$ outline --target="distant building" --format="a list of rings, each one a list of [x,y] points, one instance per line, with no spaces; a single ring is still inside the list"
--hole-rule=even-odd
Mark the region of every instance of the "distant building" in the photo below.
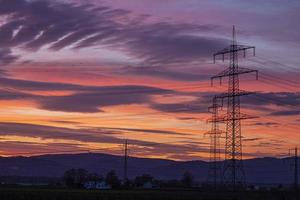
[[[87,189],[96,189],[100,190],[111,189],[111,186],[106,184],[104,181],[89,181],[85,183],[84,184],[84,188]]]

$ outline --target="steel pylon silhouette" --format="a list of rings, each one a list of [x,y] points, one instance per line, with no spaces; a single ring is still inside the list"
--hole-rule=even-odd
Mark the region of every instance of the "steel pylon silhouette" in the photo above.
[[[208,110],[212,115],[211,119],[207,121],[211,123],[211,129],[212,130],[207,133],[210,137],[210,158],[208,176],[208,183],[212,185],[213,185],[215,189],[220,184],[222,179],[221,175],[220,154],[220,139],[222,132],[219,128],[218,115],[219,111],[222,107],[222,105],[219,105],[217,101],[218,101],[216,95],[213,99],[213,103],[212,104],[208,109]]]
[[[292,159],[291,159],[292,161],[294,173],[294,179],[293,186],[296,191],[300,190],[299,189],[298,178],[298,159],[299,161],[298,154],[298,148],[297,146],[293,149],[289,149],[289,154],[291,157],[291,151],[293,151]]]
[[[249,48],[253,50],[253,55],[255,55],[255,47],[251,46],[241,45],[237,43],[235,27],[233,26],[231,46],[222,50],[214,54],[214,63],[217,56],[221,55],[224,62],[224,57],[229,54],[229,67],[225,70],[215,76],[211,77],[212,84],[213,84],[213,80],[217,78],[220,79],[220,85],[222,82],[222,78],[228,77],[228,92],[218,96],[217,98],[223,99],[227,98],[227,112],[226,116],[220,117],[215,121],[226,122],[226,130],[225,153],[225,160],[223,170],[223,180],[224,184],[233,188],[245,186],[245,174],[243,166],[242,157],[242,141],[241,124],[241,120],[246,119],[253,118],[240,112],[240,96],[247,95],[252,92],[246,92],[239,89],[239,75],[249,73],[256,73],[256,78],[258,78],[258,71],[245,68],[239,67],[238,62],[239,52],[243,52],[246,58],[246,52]]]
[[[294,152],[294,187],[297,192],[298,190],[299,187],[298,186],[298,149],[299,148],[295,147]]]

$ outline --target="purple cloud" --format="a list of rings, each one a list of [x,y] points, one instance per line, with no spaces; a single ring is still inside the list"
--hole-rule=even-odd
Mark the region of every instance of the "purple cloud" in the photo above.
[[[6,48],[7,49],[0,49],[0,66],[6,65],[11,63],[17,60],[18,58],[18,56],[12,55],[12,54],[11,50]]]
[[[198,25],[179,23],[147,23],[142,21],[134,24],[129,20],[125,20],[127,16],[131,12],[120,9],[115,9],[99,5],[95,6],[88,4],[79,5],[70,3],[61,3],[48,1],[2,0],[0,4],[5,5],[0,11],[0,15],[11,15],[7,20],[5,24],[0,27],[0,45],[4,46],[8,48],[16,47],[34,51],[38,50],[46,45],[50,46],[49,49],[57,51],[67,47],[80,48],[99,46],[105,46],[110,49],[123,50],[123,52],[137,58],[143,58],[145,62],[151,65],[160,64],[166,64],[182,62],[191,62],[195,61],[200,57],[204,57],[210,55],[213,49],[217,49],[225,45],[227,41],[223,39],[206,36],[197,36],[188,33],[201,32],[208,32],[213,30],[217,27],[210,25]],[[119,22],[116,18],[122,18],[124,23]],[[141,20],[145,17],[141,16]]]

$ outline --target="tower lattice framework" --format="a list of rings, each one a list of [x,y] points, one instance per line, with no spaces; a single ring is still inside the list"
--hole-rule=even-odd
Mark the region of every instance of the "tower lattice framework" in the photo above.
[[[245,185],[245,174],[242,159],[242,143],[241,120],[246,119],[253,118],[240,112],[240,98],[241,96],[250,94],[252,92],[246,92],[239,89],[239,75],[243,74],[252,73],[256,73],[256,78],[258,78],[258,70],[252,70],[247,68],[239,67],[238,62],[239,54],[243,53],[244,57],[246,57],[246,52],[249,48],[253,50],[253,55],[255,55],[255,47],[251,46],[241,45],[237,43],[235,27],[233,25],[232,38],[231,45],[228,47],[214,54],[214,63],[217,56],[221,55],[224,62],[224,58],[227,54],[229,57],[229,67],[222,72],[211,78],[213,84],[213,80],[217,78],[220,79],[220,83],[222,83],[222,78],[228,77],[228,89],[227,93],[221,94],[217,98],[223,99],[227,98],[227,112],[226,116],[220,117],[217,121],[222,122],[226,122],[226,130],[225,153],[225,160],[223,170],[223,180],[224,184],[232,187],[243,186]]]
[[[218,100],[216,96],[213,98],[213,102],[212,104],[208,109],[208,110],[212,115],[211,119],[207,121],[211,123],[211,131],[205,134],[208,134],[210,138],[210,158],[208,176],[208,183],[216,188],[221,182],[221,175],[220,154],[220,139],[222,132],[219,128],[218,116],[219,110],[220,110],[222,106],[218,104]]]

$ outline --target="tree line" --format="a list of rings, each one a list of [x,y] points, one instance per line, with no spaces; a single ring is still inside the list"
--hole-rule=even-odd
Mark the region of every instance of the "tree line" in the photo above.
[[[184,187],[189,188],[194,186],[195,184],[193,175],[189,171],[184,172],[180,180],[173,179],[175,180],[158,180],[149,174],[143,174],[134,178],[135,179],[122,180],[119,178],[114,170],[111,170],[104,175],[102,175],[95,173],[90,173],[84,169],[68,169],[64,174],[62,178],[63,183],[66,187],[73,188],[84,188],[85,183],[90,182],[102,182],[108,185],[113,189],[128,188],[136,188],[147,187],[152,188],[157,187],[155,188],[168,187]]]

